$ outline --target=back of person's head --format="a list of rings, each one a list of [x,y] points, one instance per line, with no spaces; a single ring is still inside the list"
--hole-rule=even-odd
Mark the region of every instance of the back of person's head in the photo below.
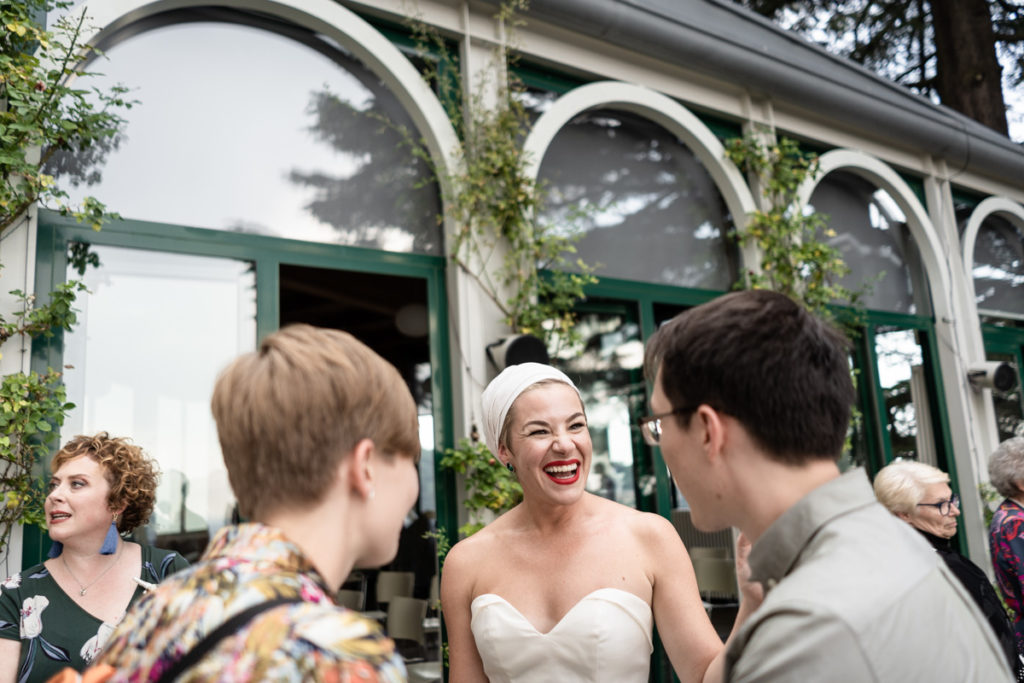
[[[1021,491],[1017,484],[1024,481],[1024,437],[1013,437],[1001,443],[990,456],[988,466],[990,482],[1003,497],[1012,498],[1020,495]]]
[[[876,498],[893,514],[902,513],[910,516],[922,500],[929,485],[940,483],[948,483],[950,479],[948,474],[930,465],[915,461],[895,461],[884,467],[876,474],[873,485]]]
[[[112,510],[124,506],[124,511],[117,517],[117,530],[123,533],[127,533],[147,523],[156,503],[156,490],[160,480],[160,470],[155,461],[127,437],[113,437],[105,431],[94,434],[81,434],[71,439],[59,450],[50,463],[50,472],[56,472],[68,461],[83,455],[93,459],[103,468],[103,475],[110,487],[106,502]]]
[[[283,506],[310,506],[322,500],[342,459],[364,438],[372,440],[378,452],[387,457],[418,457],[420,449],[416,406],[408,388],[396,368],[348,333],[301,324],[288,326],[265,337],[257,351],[241,355],[223,371],[216,383],[211,404],[226,467],[242,515],[258,520]]]
[[[764,452],[776,461],[797,465],[819,458],[837,458],[841,453],[855,396],[847,356],[848,342],[841,332],[784,295],[761,289],[727,294],[682,313],[664,324],[652,337],[646,348],[645,372],[652,383],[660,373],[662,389],[675,410],[687,411],[675,417],[687,426],[694,410],[703,403],[738,420]]]

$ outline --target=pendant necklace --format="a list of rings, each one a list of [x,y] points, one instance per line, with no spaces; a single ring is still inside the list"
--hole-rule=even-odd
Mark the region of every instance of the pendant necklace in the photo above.
[[[87,590],[105,576],[118,562],[123,551],[125,543],[122,541],[115,560],[94,579],[86,585],[82,584],[73,573],[65,560],[64,553],[61,554],[61,560],[64,567],[68,574],[80,586],[80,596],[86,596]]]

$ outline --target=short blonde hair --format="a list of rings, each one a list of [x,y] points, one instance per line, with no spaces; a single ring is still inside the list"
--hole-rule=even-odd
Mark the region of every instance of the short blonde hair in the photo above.
[[[925,495],[925,488],[932,484],[950,482],[948,474],[930,465],[914,461],[896,461],[884,467],[875,476],[873,487],[877,499],[892,513],[912,514]]]
[[[989,457],[988,465],[989,477],[992,484],[1001,495],[1007,498],[1015,497],[1021,492],[1016,482],[1024,480],[1024,437],[1013,437],[1001,443]]]
[[[108,507],[112,510],[125,507],[117,521],[117,527],[120,532],[127,533],[148,522],[154,507],[160,472],[156,463],[128,438],[112,437],[106,432],[100,432],[94,435],[78,435],[69,440],[54,457],[51,462],[51,472],[55,473],[68,461],[81,456],[89,457],[100,465],[110,488],[108,495]]]
[[[242,515],[258,520],[284,506],[308,506],[321,501],[328,488],[336,468],[362,438],[371,439],[380,453],[419,459],[420,447],[416,404],[397,369],[347,332],[296,323],[265,337],[258,351],[241,355],[224,370],[216,382],[211,403],[225,464]]]

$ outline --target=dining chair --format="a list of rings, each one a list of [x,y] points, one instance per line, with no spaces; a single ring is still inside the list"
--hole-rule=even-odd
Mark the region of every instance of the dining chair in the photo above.
[[[412,572],[398,571],[380,571],[377,576],[375,595],[377,603],[384,609],[383,605],[389,604],[393,597],[397,596],[412,597],[416,575]]]

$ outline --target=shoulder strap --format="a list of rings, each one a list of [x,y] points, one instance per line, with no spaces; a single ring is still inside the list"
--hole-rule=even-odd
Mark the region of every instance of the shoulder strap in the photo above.
[[[260,613],[282,604],[303,602],[299,597],[280,597],[254,605],[234,615],[205,637],[183,656],[172,664],[158,679],[158,683],[169,683],[175,679],[200,660],[222,640],[238,631]]]

